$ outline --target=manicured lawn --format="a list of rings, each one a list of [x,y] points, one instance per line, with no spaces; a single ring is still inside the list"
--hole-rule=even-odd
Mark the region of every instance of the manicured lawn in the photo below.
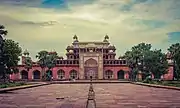
[[[20,86],[27,85],[27,83],[21,82],[16,82],[12,83],[8,83],[0,84],[0,88],[6,88],[11,87]]]
[[[169,86],[180,87],[180,81],[151,81],[147,83],[151,84],[155,84],[160,85]]]

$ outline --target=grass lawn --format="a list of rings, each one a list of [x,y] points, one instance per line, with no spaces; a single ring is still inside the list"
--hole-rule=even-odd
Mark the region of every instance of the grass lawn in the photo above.
[[[180,81],[151,81],[147,83],[151,84],[155,84],[160,85],[169,86],[180,87]]]
[[[21,82],[16,82],[12,83],[8,83],[0,84],[0,88],[6,88],[11,87],[20,86],[27,85],[27,83]]]

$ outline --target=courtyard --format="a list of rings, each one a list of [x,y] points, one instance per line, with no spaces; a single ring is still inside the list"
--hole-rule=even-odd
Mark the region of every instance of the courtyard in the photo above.
[[[179,100],[180,102],[180,91],[174,90],[165,89],[148,87],[126,83],[114,83],[109,84],[93,84],[94,89],[96,97],[96,104],[97,108],[153,108],[178,108],[180,105]],[[87,99],[88,95],[89,84],[53,84],[49,85],[38,87],[19,90],[14,91],[0,94],[0,108],[85,108],[86,106]]]

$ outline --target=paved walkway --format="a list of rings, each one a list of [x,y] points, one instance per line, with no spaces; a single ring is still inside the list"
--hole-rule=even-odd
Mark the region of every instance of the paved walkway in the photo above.
[[[87,100],[89,85],[85,84],[60,84],[52,84],[54,85],[50,85],[32,88],[20,90],[12,91],[14,92],[8,93],[0,94],[0,108],[85,108]]]
[[[153,88],[144,86],[136,85],[125,83],[114,83],[112,84],[93,84],[94,89],[96,98],[96,102],[97,108],[153,108],[176,108],[180,107],[180,91],[174,90],[165,89],[157,88]],[[85,108],[88,95],[89,85],[90,84],[54,84],[50,85],[32,88],[13,91],[9,93],[0,94],[0,108]]]
[[[165,89],[148,87],[144,86],[129,84],[125,84],[121,83],[123,84],[109,84],[108,86],[105,84],[94,84],[94,90],[96,94],[96,102],[97,108],[180,108],[180,91],[174,90]]]

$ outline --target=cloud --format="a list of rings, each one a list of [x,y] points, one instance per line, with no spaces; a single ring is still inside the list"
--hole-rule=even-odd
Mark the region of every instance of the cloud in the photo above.
[[[4,5],[0,5],[0,22],[5,25],[9,32],[7,37],[15,40],[19,42],[23,49],[28,49],[34,59],[37,52],[41,50],[46,49],[50,51],[55,49],[61,55],[65,55],[65,51],[66,47],[72,43],[72,37],[76,34],[79,38],[80,41],[102,41],[105,35],[108,34],[110,38],[110,42],[117,47],[117,55],[123,54],[127,50],[131,48],[132,46],[142,42],[152,43],[154,48],[162,48],[165,52],[168,46],[168,45],[172,43],[168,34],[171,32],[180,31],[180,21],[177,17],[177,10],[180,8],[176,5],[179,3],[177,0],[114,0],[91,0],[87,2],[87,0],[82,0],[52,1],[47,1],[43,2],[39,0],[27,1],[29,0],[19,0],[27,5],[23,6],[23,5],[18,6],[14,5],[15,3],[0,2]],[[63,9],[62,7],[58,4],[64,5]],[[130,6],[126,9],[123,7]],[[47,5],[43,7],[43,3]],[[14,2],[12,0],[8,2]]]
[[[172,42],[179,42],[180,40],[180,31],[176,31],[178,32],[171,32],[167,34],[169,38],[169,41]]]

